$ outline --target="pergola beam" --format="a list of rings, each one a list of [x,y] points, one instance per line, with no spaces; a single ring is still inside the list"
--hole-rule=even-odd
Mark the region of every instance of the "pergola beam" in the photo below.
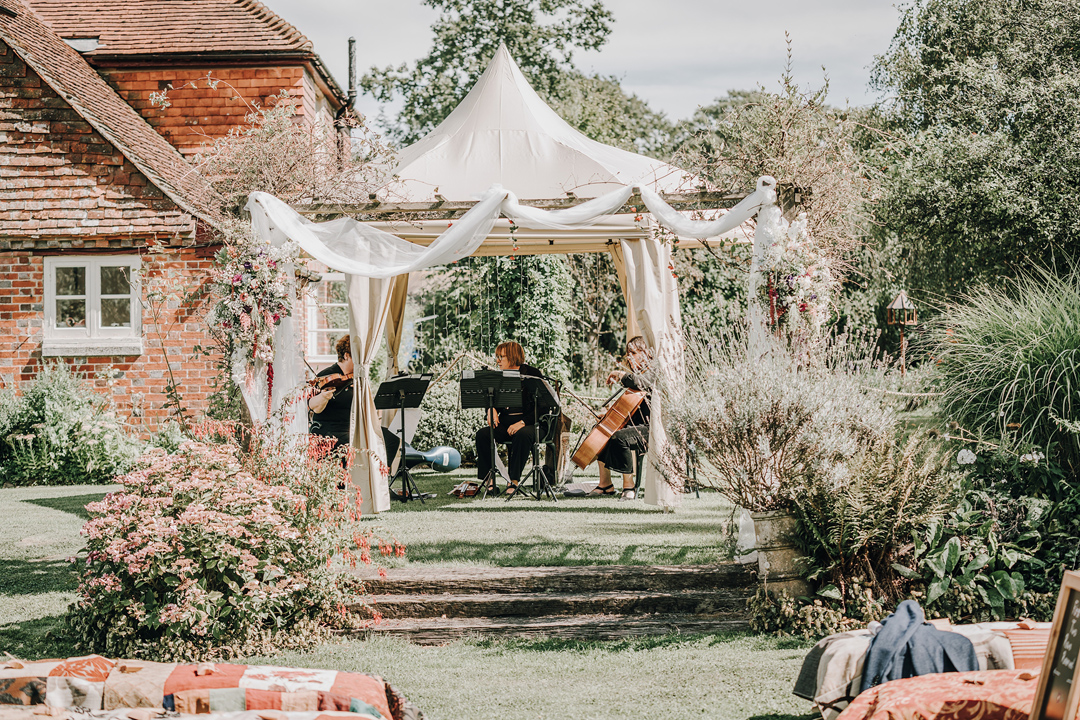
[[[381,202],[373,195],[372,202],[364,204],[344,204],[322,203],[292,206],[298,213],[311,219],[327,220],[345,216],[364,216],[380,219],[402,216],[428,215],[434,214],[440,219],[452,219],[463,214],[476,205],[478,201],[459,201],[437,200],[433,202],[407,202],[395,203]],[[681,210],[697,210],[720,209],[732,206],[747,197],[750,193],[730,193],[707,191],[686,193],[667,193],[660,196],[672,207]],[[565,209],[582,204],[593,198],[580,198],[569,194],[564,198],[519,200],[521,205],[550,210]],[[634,193],[627,202],[617,213],[645,212],[644,203],[638,193]]]

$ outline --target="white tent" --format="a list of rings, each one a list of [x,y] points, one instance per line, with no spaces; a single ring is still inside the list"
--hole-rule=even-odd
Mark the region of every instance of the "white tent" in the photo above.
[[[717,221],[692,222],[666,204],[658,193],[690,189],[692,177],[671,165],[590,140],[564,122],[534,92],[503,46],[463,102],[432,133],[401,152],[396,182],[385,198],[410,201],[479,200],[471,210],[453,221],[359,222],[348,218],[312,224],[276,198],[255,192],[248,204],[256,234],[276,245],[290,238],[314,257],[349,276],[350,328],[357,381],[353,442],[357,460],[353,467],[353,481],[361,490],[364,513],[382,512],[390,507],[384,466],[375,459],[385,454],[367,374],[385,328],[392,365],[396,365],[410,272],[472,255],[610,252],[622,283],[628,311],[627,337],[640,334],[669,364],[677,356],[681,331],[677,285],[670,269],[670,248],[655,239],[649,223],[634,222],[634,215],[615,215],[636,190],[655,219],[682,237],[709,238],[732,232],[775,201],[772,178],[761,179],[755,192]],[[676,506],[680,497],[665,483],[655,456],[665,440],[659,399],[654,399],[645,487],[645,502],[667,508]],[[517,197],[552,199],[571,194],[591,201],[562,210],[544,211],[517,202]],[[525,229],[515,232],[516,246],[510,241],[510,223]],[[543,366],[543,357],[529,360]]]
[[[414,144],[401,151],[395,173],[401,180],[400,192],[408,201],[434,201],[436,192],[446,200],[470,200],[493,185],[501,185],[523,198],[559,198],[570,192],[581,198],[593,198],[628,185],[643,184],[658,192],[689,191],[694,178],[686,172],[661,161],[596,142],[574,129],[553,111],[531,87],[505,47],[501,44],[490,64],[463,101],[436,129]]]

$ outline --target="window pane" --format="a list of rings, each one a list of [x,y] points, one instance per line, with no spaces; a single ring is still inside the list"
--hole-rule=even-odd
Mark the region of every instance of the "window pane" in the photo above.
[[[103,328],[118,327],[131,327],[130,299],[106,299],[101,299],[101,323]]]
[[[330,328],[348,330],[348,309],[344,307],[330,307],[325,309],[326,315],[326,327]],[[342,332],[337,335],[340,336]]]
[[[56,267],[56,294],[59,296],[82,295],[86,294],[86,268],[82,267]]]
[[[318,333],[316,340],[316,347],[313,354],[318,355],[336,356],[336,351],[335,347],[338,340],[348,332],[331,332],[329,333]]]
[[[100,268],[101,294],[108,295],[130,294],[131,290],[129,279],[129,266],[103,266]]]
[[[329,281],[325,283],[327,287],[327,293],[326,302],[333,303],[348,303],[346,284],[344,281]]]
[[[56,327],[85,327],[86,311],[85,300],[80,299],[76,300],[70,300],[58,299],[56,303]]]

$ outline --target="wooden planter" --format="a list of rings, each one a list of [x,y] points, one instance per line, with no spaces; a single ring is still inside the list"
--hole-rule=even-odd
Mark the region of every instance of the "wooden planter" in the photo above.
[[[769,589],[778,592],[785,589],[791,595],[807,595],[810,589],[803,577],[806,566],[806,559],[796,545],[797,529],[798,522],[795,516],[788,511],[750,512],[754,525],[758,560],[759,578]]]

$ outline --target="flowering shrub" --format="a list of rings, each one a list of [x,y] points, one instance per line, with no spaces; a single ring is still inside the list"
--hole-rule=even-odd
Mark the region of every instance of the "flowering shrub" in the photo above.
[[[34,383],[20,397],[9,391],[0,391],[0,478],[16,485],[36,485],[102,483],[110,482],[114,475],[125,472],[131,467],[142,446],[116,414],[109,397],[98,393],[63,364],[45,365]]]
[[[140,657],[167,660],[223,658],[306,644],[325,635],[328,628],[360,621],[344,609],[359,585],[331,567],[335,554],[351,564],[370,561],[371,536],[357,531],[359,499],[348,497],[340,460],[328,454],[330,442],[314,437],[306,449],[280,439],[256,434],[246,454],[236,444],[186,440],[172,455],[157,447],[143,456],[136,470],[118,479],[125,489],[88,506],[92,518],[82,530],[87,540],[87,554],[76,601],[67,618],[79,652],[95,652],[116,657]],[[403,553],[403,546],[392,544],[392,552]]]
[[[760,270],[763,279],[758,284],[759,300],[774,324],[783,324],[793,329],[801,325],[816,331],[829,319],[831,302],[840,284],[831,270],[831,261],[808,236],[806,215],[801,213],[797,220],[784,228],[784,236],[768,248],[761,262]]]
[[[279,248],[261,245],[233,244],[224,246],[216,257],[219,268],[216,283],[216,292],[220,298],[210,317],[210,324],[233,338],[235,352],[249,358],[257,357],[271,363],[273,359],[273,335],[279,322],[292,313],[291,282],[288,272],[298,253],[296,244],[288,243]]]

